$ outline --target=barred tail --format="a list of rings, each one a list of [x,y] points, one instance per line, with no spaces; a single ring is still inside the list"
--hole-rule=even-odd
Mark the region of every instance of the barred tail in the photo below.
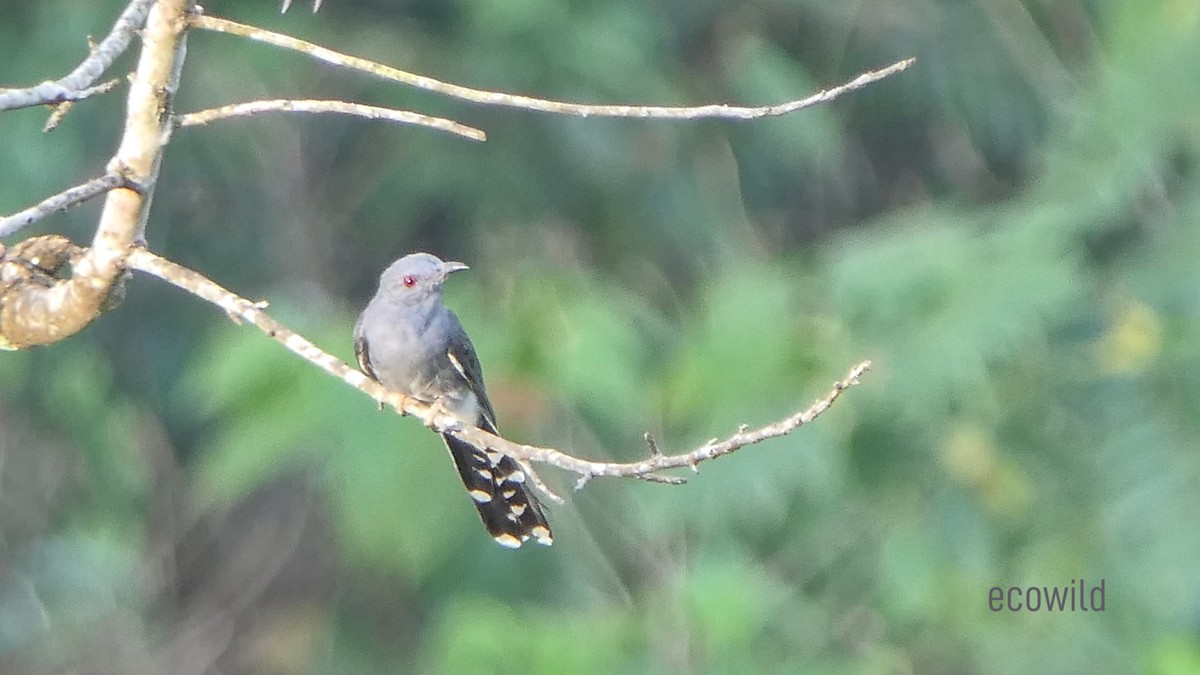
[[[442,435],[461,478],[478,511],[484,525],[496,542],[505,547],[517,548],[532,536],[541,545],[552,545],[552,533],[539,503],[525,482],[525,474],[518,463],[508,456],[492,451],[485,452],[449,435]]]

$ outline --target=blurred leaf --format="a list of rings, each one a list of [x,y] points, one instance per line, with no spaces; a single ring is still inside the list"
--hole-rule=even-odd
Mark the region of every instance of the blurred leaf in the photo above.
[[[697,648],[702,650],[704,662],[710,667],[736,669],[743,655],[753,654],[770,616],[778,606],[788,601],[787,591],[762,574],[757,566],[750,565],[744,560],[700,560],[686,582],[686,604],[690,626]]]
[[[630,647],[637,643],[632,627],[619,616],[593,616],[555,613],[546,614],[530,609],[519,609],[484,598],[453,600],[441,610],[434,624],[430,641],[430,652],[425,656],[430,664],[437,664],[436,672],[457,673],[473,670],[484,662],[492,673],[511,673],[610,673],[624,664]],[[532,641],[523,638],[537,636]]]
[[[1200,671],[1200,648],[1190,636],[1165,636],[1152,644],[1145,660],[1147,664],[1147,672],[1156,675],[1181,675]]]

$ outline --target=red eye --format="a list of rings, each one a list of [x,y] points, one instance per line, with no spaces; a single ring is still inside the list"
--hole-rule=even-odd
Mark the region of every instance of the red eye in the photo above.
[[[415,276],[410,274],[403,277],[402,282],[405,287],[411,288],[416,284],[417,280]]]

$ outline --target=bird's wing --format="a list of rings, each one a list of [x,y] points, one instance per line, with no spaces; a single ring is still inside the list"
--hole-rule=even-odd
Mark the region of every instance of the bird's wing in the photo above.
[[[379,379],[371,365],[368,343],[364,334],[361,328],[362,324],[362,317],[360,316],[354,328],[354,347],[356,359],[359,367],[361,371],[373,380],[378,381]]]
[[[451,340],[447,349],[447,357],[457,372],[468,385],[477,398],[480,408],[482,420],[480,427],[492,434],[498,434],[494,410],[487,394],[482,375],[482,369],[473,345],[465,333],[460,330],[457,337]]]

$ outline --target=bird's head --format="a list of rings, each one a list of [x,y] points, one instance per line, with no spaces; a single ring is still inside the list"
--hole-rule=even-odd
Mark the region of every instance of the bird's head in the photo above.
[[[381,277],[379,290],[402,302],[416,304],[423,302],[431,298],[440,297],[443,282],[452,272],[469,269],[464,263],[453,261],[443,261],[431,254],[421,252],[407,255],[401,258],[388,267]]]

